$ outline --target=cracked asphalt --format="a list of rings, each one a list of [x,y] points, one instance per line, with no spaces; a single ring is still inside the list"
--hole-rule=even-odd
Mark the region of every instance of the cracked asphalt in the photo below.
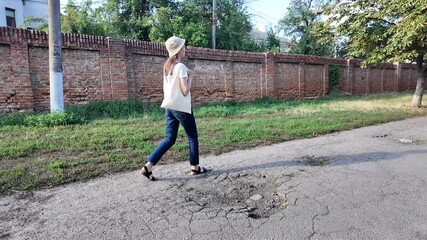
[[[155,167],[154,172],[159,181],[150,182],[139,175],[138,171],[110,175],[85,182],[79,182],[34,192],[20,192],[0,198],[0,239],[205,239],[377,239],[427,239],[427,116],[331,134],[310,139],[297,140],[214,156],[203,156],[200,162],[211,170],[206,175],[190,176],[188,162]]]

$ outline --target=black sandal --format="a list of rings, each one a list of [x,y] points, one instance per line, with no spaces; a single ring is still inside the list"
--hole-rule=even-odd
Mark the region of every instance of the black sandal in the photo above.
[[[148,169],[145,165],[143,168],[143,169],[140,170],[140,173],[144,176],[151,181],[155,181],[156,180],[154,176],[152,175],[152,171],[148,171]]]
[[[196,170],[192,169],[191,170],[191,174],[194,175],[202,174],[207,172],[207,169],[203,167],[198,166],[198,168]]]

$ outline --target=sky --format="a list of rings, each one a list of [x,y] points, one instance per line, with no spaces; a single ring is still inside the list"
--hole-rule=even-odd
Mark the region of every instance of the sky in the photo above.
[[[255,28],[261,31],[266,31],[269,26],[276,26],[277,24],[283,17],[289,4],[290,0],[247,0],[248,3],[247,8],[248,13],[251,15],[251,20]],[[67,4],[68,0],[60,0],[61,6],[62,8]]]
[[[261,31],[265,31],[270,26],[276,26],[278,23],[284,16],[290,1],[291,0],[248,0],[248,4],[247,9],[248,13],[251,14],[251,19],[254,27]]]

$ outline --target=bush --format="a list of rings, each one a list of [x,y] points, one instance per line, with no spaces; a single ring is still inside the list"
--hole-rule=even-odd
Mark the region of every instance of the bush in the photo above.
[[[0,115],[0,127],[5,126],[20,126],[24,125],[25,119],[27,118],[28,114],[22,113],[8,113],[10,114]]]
[[[145,103],[135,100],[125,100],[123,101],[93,101],[83,105],[76,105],[66,106],[64,113],[42,113],[38,114],[20,113],[12,113],[1,115],[0,113],[0,127],[5,126],[53,126],[77,124],[81,124],[93,120],[106,118],[119,119],[124,119],[136,117],[147,117],[151,119],[158,120],[164,118],[164,109],[160,108],[159,103]]]
[[[84,118],[84,117],[76,115],[73,113],[67,113],[55,112],[53,113],[44,114],[36,115],[28,115],[24,121],[24,125],[34,127],[43,127],[62,126],[76,124],[82,124],[86,122]]]
[[[84,116],[88,120],[100,119],[104,118],[121,119],[125,119],[131,117],[146,115],[159,115],[160,117],[164,116],[164,110],[159,107],[159,104],[142,103],[142,102],[135,100],[125,100],[123,101],[94,101],[87,103],[89,104],[81,105],[68,106],[66,110],[68,112],[72,112],[80,116]]]
[[[340,66],[336,64],[334,64],[330,66],[329,73],[329,77],[330,91],[335,91],[339,90],[339,86],[340,72]]]

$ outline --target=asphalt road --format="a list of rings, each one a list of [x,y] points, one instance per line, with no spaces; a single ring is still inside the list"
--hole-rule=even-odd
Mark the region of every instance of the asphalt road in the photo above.
[[[159,180],[151,183],[139,175],[138,171],[110,175],[89,181],[69,184],[45,190],[30,192],[20,192],[0,198],[0,239],[203,239],[257,239],[427,239],[427,117],[421,117],[322,136],[315,138],[291,141],[247,150],[235,151],[217,156],[203,156],[200,162],[211,170],[207,174],[194,177],[189,174],[188,162],[155,167],[154,174]]]

